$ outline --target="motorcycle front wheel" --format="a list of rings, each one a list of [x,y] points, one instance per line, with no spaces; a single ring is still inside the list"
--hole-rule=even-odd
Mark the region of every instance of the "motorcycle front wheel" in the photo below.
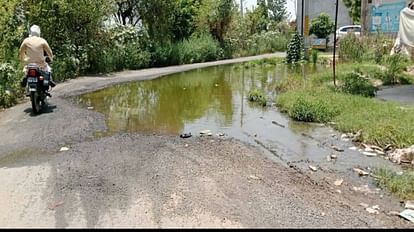
[[[30,96],[32,105],[33,113],[35,114],[39,114],[41,110],[41,99],[37,91],[35,92],[31,92]]]

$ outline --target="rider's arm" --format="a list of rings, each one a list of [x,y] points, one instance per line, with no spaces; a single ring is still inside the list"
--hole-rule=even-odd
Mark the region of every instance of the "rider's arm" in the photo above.
[[[27,46],[25,42],[24,40],[20,47],[19,52],[19,56],[22,62],[23,61],[24,61],[25,58],[25,54]]]
[[[46,52],[51,61],[53,61],[53,53],[48,43],[47,42],[46,40],[43,46],[44,51]]]

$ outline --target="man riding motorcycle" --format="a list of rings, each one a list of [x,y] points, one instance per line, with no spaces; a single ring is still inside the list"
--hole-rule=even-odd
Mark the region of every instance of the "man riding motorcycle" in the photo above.
[[[34,63],[38,65],[43,72],[45,77],[49,79],[50,85],[51,87],[55,87],[56,84],[52,81],[51,68],[46,61],[46,57],[44,56],[45,52],[51,61],[53,60],[53,54],[51,49],[49,46],[48,42],[44,39],[40,37],[40,27],[34,24],[30,29],[30,33],[29,37],[25,39],[21,45],[19,54],[22,61],[25,65],[25,68],[29,63]],[[26,76],[22,82],[22,87],[26,86],[27,81]]]

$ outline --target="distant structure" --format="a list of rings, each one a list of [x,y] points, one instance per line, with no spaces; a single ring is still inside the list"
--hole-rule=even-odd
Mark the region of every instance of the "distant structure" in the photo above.
[[[308,35],[312,19],[316,18],[319,14],[323,12],[329,14],[332,20],[336,19],[335,18],[335,6],[336,0],[297,0],[297,20],[296,18],[297,25],[297,29],[300,33],[303,29],[305,35]],[[342,0],[339,0],[340,6],[339,4],[338,21],[338,28],[343,26],[352,24],[352,20],[349,15],[347,7],[344,4]],[[303,24],[302,17],[302,8],[304,15],[304,22]],[[304,6],[305,7],[301,6],[303,1]]]

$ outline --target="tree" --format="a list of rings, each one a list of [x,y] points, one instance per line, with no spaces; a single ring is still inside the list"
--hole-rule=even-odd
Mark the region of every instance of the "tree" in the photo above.
[[[348,9],[349,16],[350,16],[354,24],[358,23],[360,22],[361,14],[361,0],[343,0],[343,1],[345,5]]]
[[[322,12],[319,16],[313,19],[311,23],[310,34],[314,34],[315,35],[319,38],[325,38],[327,39],[332,32],[334,32],[335,29],[333,28],[335,27],[334,23],[330,18],[330,16],[326,13]]]
[[[176,5],[174,10],[172,28],[173,39],[177,41],[189,38],[193,34],[196,29],[196,24],[197,10],[200,5],[200,0],[177,0]]]
[[[269,19],[274,21],[276,22],[280,22],[286,19],[288,12],[287,14],[286,4],[286,0],[268,0],[268,5],[267,5],[269,12],[270,10]]]
[[[197,30],[200,32],[210,32],[221,44],[224,40],[224,36],[228,30],[235,10],[237,10],[233,0],[202,0],[199,9],[197,13]]]
[[[290,63],[296,63],[302,60],[303,40],[303,39],[296,30],[293,36],[288,45],[288,47],[286,59],[286,63],[292,64]]]
[[[17,57],[17,50],[24,36],[24,32],[26,31],[26,26],[24,23],[25,19],[24,12],[21,1],[17,0],[10,0],[8,1],[4,1],[1,3],[0,12],[0,62],[13,58]]]
[[[117,11],[114,14],[115,18],[119,24],[125,25],[130,24],[136,26],[141,19],[138,11],[141,1],[142,0],[117,0],[116,3],[117,7]]]

